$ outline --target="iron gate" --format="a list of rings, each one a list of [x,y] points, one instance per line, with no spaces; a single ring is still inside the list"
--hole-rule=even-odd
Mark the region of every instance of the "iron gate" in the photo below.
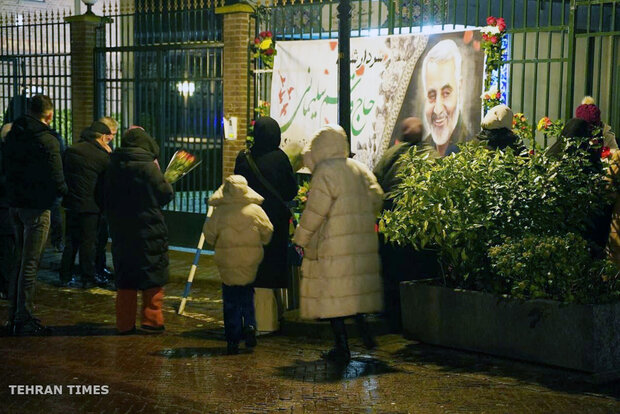
[[[54,118],[51,125],[64,137],[66,143],[70,145],[72,136],[71,119],[70,25],[64,21],[67,12],[39,12],[0,14],[0,125],[6,122],[11,122],[17,117],[25,112],[27,98],[35,94],[43,93],[51,97],[55,108]]]
[[[164,168],[175,151],[182,148],[197,155],[203,162],[175,185],[175,200],[165,208],[174,211],[189,213],[206,213],[205,199],[220,185],[222,177],[222,118],[223,114],[221,17],[214,14],[214,5],[208,4],[202,7],[195,1],[144,0],[136,2],[136,8],[104,10],[104,14],[113,21],[100,30],[100,47],[96,48],[96,116],[113,116],[121,125],[120,132],[131,125],[141,125],[158,141],[160,148],[160,161]],[[119,144],[120,134],[114,145]]]

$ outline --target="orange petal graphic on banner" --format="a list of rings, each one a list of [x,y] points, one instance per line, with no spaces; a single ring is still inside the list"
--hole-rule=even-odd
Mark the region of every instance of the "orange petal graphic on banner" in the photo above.
[[[331,50],[334,51],[336,49],[338,42],[336,41],[330,41],[329,44]]]
[[[365,68],[365,67],[363,64],[360,68],[355,71],[356,75],[358,76],[362,76],[364,72]]]
[[[327,69],[325,69],[324,72],[325,75],[329,75],[329,70]]]

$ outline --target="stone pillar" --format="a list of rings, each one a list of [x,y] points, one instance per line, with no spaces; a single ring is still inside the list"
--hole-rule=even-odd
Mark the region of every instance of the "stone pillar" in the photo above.
[[[242,2],[228,6],[224,6],[216,9],[216,14],[223,14],[223,41],[224,45],[223,54],[223,102],[224,116],[229,117],[234,116],[238,118],[237,140],[224,140],[223,147],[223,170],[222,177],[225,178],[233,173],[235,159],[239,150],[244,149],[247,135],[248,121],[253,96],[250,86],[252,86],[249,57],[250,33],[253,34],[255,21],[250,15],[255,11],[250,5]]]
[[[83,15],[66,17],[65,20],[70,23],[71,47],[71,94],[72,116],[72,131],[73,142],[77,142],[80,132],[92,123],[95,116],[95,73],[94,50],[96,43],[96,29],[103,24],[112,20],[111,19],[88,13]]]

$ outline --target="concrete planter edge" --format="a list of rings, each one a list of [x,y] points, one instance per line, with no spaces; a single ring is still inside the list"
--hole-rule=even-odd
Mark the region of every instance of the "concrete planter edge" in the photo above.
[[[433,285],[425,281],[408,281],[401,283],[400,290],[404,333],[406,337],[427,343],[551,365],[593,373],[616,377],[620,374],[620,303],[593,305],[566,304],[549,300],[520,300],[505,298],[482,292],[453,289]]]

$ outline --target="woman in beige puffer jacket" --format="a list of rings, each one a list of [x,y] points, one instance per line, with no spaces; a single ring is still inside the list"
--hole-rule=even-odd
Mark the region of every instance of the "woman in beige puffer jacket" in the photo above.
[[[254,289],[252,285],[256,277],[257,269],[263,258],[263,245],[269,244],[273,231],[273,225],[260,205],[263,201],[263,197],[249,187],[245,178],[239,175],[231,175],[225,179],[224,184],[210,197],[209,202],[215,209],[212,215],[203,228],[206,242],[215,246],[215,261],[223,283],[222,290],[224,311],[225,333],[228,344],[228,354],[238,354],[238,344],[244,335],[247,347],[256,346],[256,323],[254,307]]]
[[[376,217],[382,206],[383,192],[371,171],[359,162],[348,158],[349,148],[345,132],[340,126],[328,125],[317,132],[311,142],[310,151],[304,155],[304,162],[313,172],[307,203],[294,237],[294,242],[304,248],[300,300],[300,313],[302,318],[330,318],[334,331],[336,346],[326,356],[329,360],[346,361],[350,358],[343,318],[358,315],[356,319],[362,329],[364,343],[368,347],[374,346],[374,341],[368,332],[361,315],[365,313],[374,313],[382,310],[382,284],[378,251],[378,237],[375,229]]]

